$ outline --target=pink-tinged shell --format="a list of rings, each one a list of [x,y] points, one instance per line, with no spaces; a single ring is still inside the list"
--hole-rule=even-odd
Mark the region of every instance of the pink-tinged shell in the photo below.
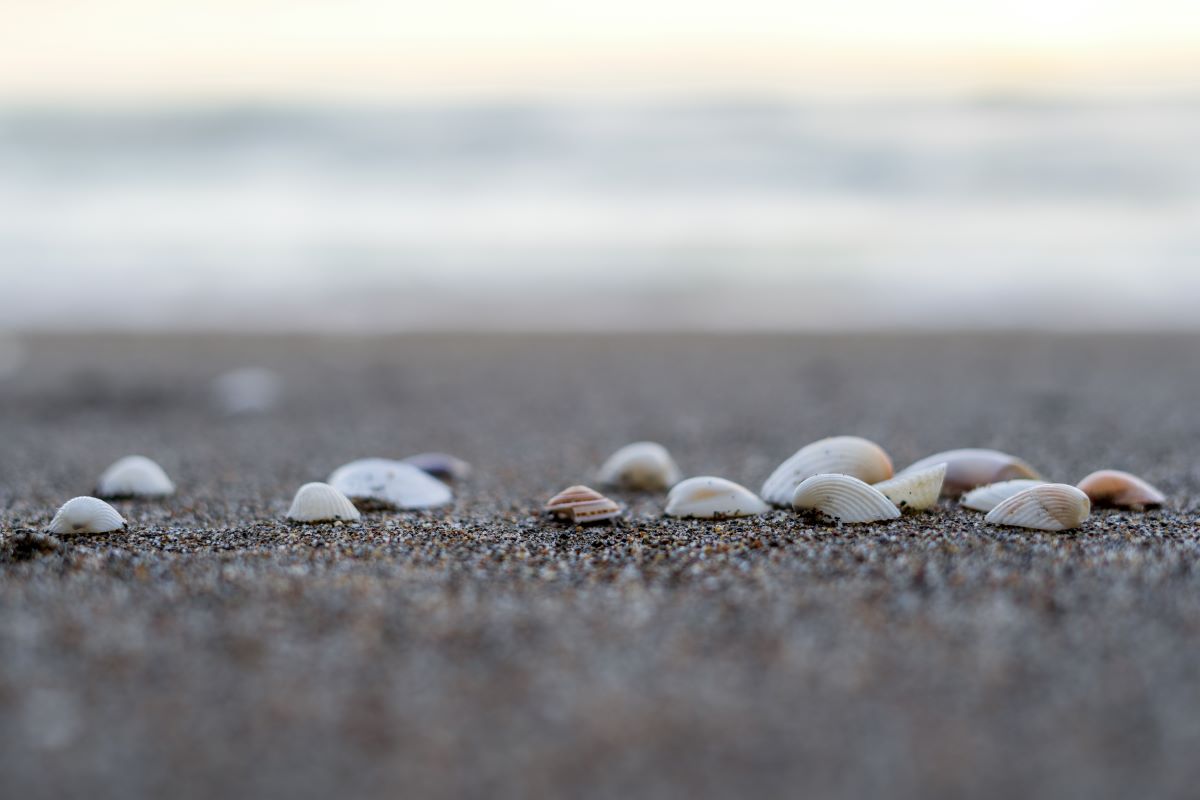
[[[620,516],[622,509],[617,503],[587,486],[575,485],[564,490],[548,500],[544,506],[544,510],[561,518],[568,519],[577,524],[582,524],[602,521]]]
[[[1130,473],[1117,470],[1100,470],[1090,474],[1079,482],[1078,486],[1095,504],[1134,508],[1161,505],[1166,501],[1165,495],[1146,481]]]
[[[991,510],[985,517],[986,523],[1049,531],[1058,531],[1076,528],[1086,520],[1090,513],[1091,504],[1087,495],[1076,487],[1065,484],[1048,483],[1034,486],[1008,498]]]
[[[914,463],[904,469],[901,474],[922,470],[943,462],[948,466],[941,493],[946,496],[956,496],[977,487],[1014,479],[1042,480],[1042,476],[1025,461],[1009,454],[990,449],[969,448],[942,452],[929,456]]]

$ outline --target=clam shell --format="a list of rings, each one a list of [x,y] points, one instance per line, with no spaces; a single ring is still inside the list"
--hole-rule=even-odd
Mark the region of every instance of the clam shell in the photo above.
[[[767,512],[770,506],[744,486],[720,477],[701,476],[687,479],[675,485],[668,494],[665,512],[668,516],[686,518],[721,519],[750,516]]]
[[[120,459],[107,468],[98,480],[97,495],[101,497],[161,497],[173,494],[176,487],[161,467],[151,459],[138,455],[131,455]]]
[[[874,487],[902,511],[921,511],[936,507],[947,469],[946,464],[942,463],[931,467],[902,474],[885,481],[874,484]]]
[[[806,478],[795,490],[792,503],[795,509],[817,511],[839,523],[862,523],[899,518],[902,512],[880,491],[856,477],[840,474],[823,474]]]
[[[217,377],[213,383],[213,392],[216,404],[225,414],[236,415],[267,412],[277,405],[283,393],[283,382],[280,376],[272,370],[260,367],[245,367],[228,371]]]
[[[578,524],[597,522],[617,517],[622,513],[621,506],[588,486],[574,485],[553,496],[544,504],[544,510],[558,517],[570,520]]]
[[[1165,494],[1144,480],[1130,473],[1117,470],[1100,470],[1090,474],[1077,485],[1095,504],[1137,508],[1164,504],[1166,500]]]
[[[1042,476],[1026,462],[1009,454],[990,449],[968,448],[938,453],[917,461],[904,469],[901,474],[925,469],[943,462],[948,466],[942,490],[944,495],[957,495],[976,487],[1017,478],[1042,480]]]
[[[318,522],[344,520],[351,521],[360,519],[360,512],[345,495],[329,484],[317,482],[311,482],[304,485],[297,491],[287,514],[289,520],[297,522]]]
[[[70,499],[58,509],[48,528],[49,533],[61,535],[76,534],[94,534],[110,532],[123,528],[126,523],[116,509],[104,501],[93,497],[83,496]]]
[[[814,442],[802,448],[779,466],[763,484],[761,494],[764,500],[779,507],[791,504],[796,487],[807,478],[822,474],[838,474],[849,475],[868,483],[877,483],[893,477],[893,465],[887,453],[874,442],[855,436],[836,436]]]
[[[633,443],[620,448],[608,458],[597,473],[597,479],[601,484],[619,487],[624,489],[646,491],[664,491],[679,482],[682,476],[678,467],[665,447],[655,442],[643,441]]]
[[[467,479],[471,472],[471,465],[465,461],[449,454],[437,452],[427,452],[402,459],[402,463],[409,464],[443,481],[458,481]]]
[[[418,509],[439,506],[452,502],[452,492],[445,484],[412,465],[393,460],[378,458],[368,458],[354,461],[337,468],[329,477],[327,483],[339,491],[359,506],[380,506],[396,509]]]
[[[1025,490],[1044,483],[1044,481],[1028,479],[1016,479],[985,485],[972,490],[963,495],[960,501],[961,505],[967,508],[988,513],[1000,503],[1012,496]]]
[[[985,521],[994,524],[1049,531],[1059,531],[1077,527],[1089,517],[1091,503],[1087,495],[1076,487],[1065,484],[1044,483],[1024,490],[1004,500],[986,515]]]

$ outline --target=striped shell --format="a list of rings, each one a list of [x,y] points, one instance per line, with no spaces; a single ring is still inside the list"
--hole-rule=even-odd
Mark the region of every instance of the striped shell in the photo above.
[[[146,457],[138,455],[131,455],[120,459],[107,468],[98,480],[97,495],[101,497],[164,497],[174,493],[175,486],[162,468],[154,461]]]
[[[904,473],[882,482],[873,485],[878,490],[902,511],[921,511],[936,507],[946,472],[946,465],[942,463],[925,469]]]
[[[1019,458],[996,450],[970,448],[941,452],[922,459],[905,468],[902,473],[922,470],[943,462],[948,466],[942,492],[946,495],[958,495],[976,487],[1017,478],[1041,480],[1042,476],[1028,464]]]
[[[397,509],[418,509],[439,506],[452,502],[452,492],[445,484],[412,465],[392,460],[377,458],[368,458],[351,462],[340,467],[330,475],[327,482],[359,506],[380,506]]]
[[[667,516],[685,518],[723,519],[756,515],[768,511],[770,507],[746,487],[723,478],[708,476],[688,478],[674,486],[668,494],[665,512]]]
[[[983,512],[989,512],[1000,503],[1012,496],[1022,491],[1044,483],[1044,481],[1028,479],[1014,479],[990,484],[973,489],[962,496],[960,504],[967,508]]]
[[[545,511],[578,524],[598,522],[620,516],[622,509],[618,504],[591,488],[581,485],[574,485],[557,494],[548,500],[544,506]]]
[[[329,484],[317,482],[312,482],[304,485],[297,491],[287,514],[289,520],[302,523],[344,520],[351,521],[360,519],[360,512],[345,495]]]
[[[1045,483],[1029,488],[1006,499],[990,511],[985,518],[987,523],[1050,531],[1066,530],[1080,526],[1089,516],[1091,503],[1086,494],[1077,488],[1066,484]]]
[[[93,497],[83,496],[71,499],[60,507],[47,528],[50,533],[61,535],[70,534],[94,534],[110,532],[123,528],[126,523],[116,509],[102,500]]]
[[[1087,494],[1091,501],[1098,505],[1107,505],[1136,508],[1163,504],[1166,500],[1165,495],[1149,483],[1130,473],[1117,470],[1100,470],[1090,474],[1078,483],[1078,488]]]
[[[428,452],[408,457],[402,460],[402,463],[409,464],[443,481],[458,481],[467,479],[471,472],[471,465],[465,461],[449,454],[437,452]]]
[[[761,492],[762,498],[773,505],[784,506],[790,505],[796,487],[807,478],[821,474],[840,474],[849,475],[868,483],[877,483],[892,478],[893,466],[888,454],[874,442],[855,436],[836,436],[814,442],[802,448],[778,467],[764,483]]]
[[[794,509],[816,511],[840,523],[862,523],[899,518],[901,511],[879,490],[853,476],[837,474],[824,474],[807,478],[795,490],[792,502]]]
[[[608,458],[597,473],[597,480],[602,484],[631,490],[646,491],[665,491],[680,481],[681,475],[680,470],[665,447],[655,442],[644,441],[630,444],[619,449]]]

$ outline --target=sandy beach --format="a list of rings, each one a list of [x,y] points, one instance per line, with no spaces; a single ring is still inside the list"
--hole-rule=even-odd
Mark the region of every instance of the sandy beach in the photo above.
[[[1186,336],[939,336],[455,336],[378,338],[48,337],[29,339],[28,363],[0,385],[0,787],[7,797],[753,797],[1191,797],[1200,773],[1200,339]],[[1166,507],[1143,514],[1099,509],[1079,532],[1060,535],[994,528],[946,500],[937,512],[840,530],[781,510],[756,519],[711,523],[663,519],[662,496],[615,494],[631,511],[616,524],[580,529],[544,519],[539,504],[564,486],[585,481],[609,453],[632,440],[654,439],[668,446],[687,475],[723,475],[757,490],[772,468],[804,443],[847,432],[880,442],[900,466],[947,447],[995,447],[1021,455],[1050,477],[1071,483],[1104,466],[1135,471],[1169,494]],[[428,512],[368,513],[359,524],[295,527],[282,521],[295,488],[358,456],[400,457],[428,450],[453,452],[476,468],[451,507]],[[115,503],[131,524],[128,533],[66,539],[44,552],[13,544],[20,532],[43,529],[63,500],[89,492],[107,464],[132,452],[157,459],[180,487],[168,501]],[[287,384],[281,407],[260,416],[226,417],[213,408],[209,382],[224,370],[251,364],[277,369]]]

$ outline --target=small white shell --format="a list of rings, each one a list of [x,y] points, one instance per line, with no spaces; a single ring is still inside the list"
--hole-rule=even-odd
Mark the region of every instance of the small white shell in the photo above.
[[[854,436],[834,436],[814,442],[802,448],[778,467],[764,483],[761,493],[764,500],[778,506],[785,506],[791,503],[796,487],[807,478],[821,474],[838,474],[849,475],[868,483],[877,483],[892,478],[893,466],[890,458],[880,446],[868,440]]]
[[[1064,484],[1045,483],[1027,489],[1006,499],[990,511],[985,518],[986,523],[1049,531],[1059,531],[1077,527],[1089,517],[1091,503],[1087,495],[1076,487]]]
[[[885,481],[874,484],[874,487],[884,495],[902,511],[921,511],[936,507],[947,469],[946,464],[942,463],[925,469],[904,473]]]
[[[131,455],[120,459],[105,470],[98,481],[97,494],[102,497],[161,497],[173,494],[176,487],[161,467],[151,459],[138,455]]]
[[[48,527],[48,532],[59,535],[104,533],[122,529],[126,523],[116,509],[102,500],[93,497],[83,496],[71,499],[60,507]]]
[[[455,481],[464,480],[469,477],[472,468],[468,462],[446,453],[434,452],[427,452],[402,459],[402,463],[409,464],[443,481]]]
[[[1016,479],[989,484],[979,487],[964,494],[959,503],[966,508],[984,512],[988,512],[1005,500],[1025,490],[1044,483],[1044,481],[1028,479]]]
[[[976,487],[1016,478],[1042,480],[1042,476],[1028,464],[1019,458],[996,450],[969,448],[942,452],[926,457],[905,468],[902,473],[921,470],[943,462],[948,465],[942,491],[946,495],[957,495]]]
[[[597,479],[600,483],[631,490],[652,491],[664,491],[679,482],[681,475],[680,470],[665,447],[655,442],[643,441],[624,446],[610,456],[597,473]]]
[[[439,506],[452,502],[452,492],[445,484],[412,465],[393,460],[378,458],[368,458],[354,461],[337,468],[328,478],[328,483],[359,505],[377,505],[398,509],[418,509]]]
[[[213,383],[214,398],[219,408],[227,414],[234,415],[265,412],[276,406],[281,398],[283,390],[283,382],[279,375],[270,369],[259,367],[246,367],[229,371],[217,377]]]
[[[1086,493],[1093,503],[1101,505],[1139,508],[1164,504],[1166,496],[1155,487],[1144,480],[1130,473],[1117,470],[1100,470],[1090,474],[1078,483],[1078,488]]]
[[[862,523],[899,518],[901,511],[879,490],[855,477],[841,474],[822,474],[805,479],[795,490],[792,503],[796,510],[813,510],[821,513],[839,523]]]
[[[757,515],[769,511],[769,506],[750,490],[741,485],[723,478],[708,476],[701,476],[687,479],[675,485],[668,494],[665,512],[668,516],[686,518],[723,519]]]
[[[597,522],[617,517],[622,513],[621,507],[615,502],[589,487],[581,485],[574,485],[555,495],[546,502],[543,510],[562,518],[569,519],[577,524]]]
[[[317,482],[311,482],[301,486],[296,493],[287,515],[287,519],[298,522],[317,522],[343,520],[351,521],[360,519],[360,512],[345,495],[329,484]]]

